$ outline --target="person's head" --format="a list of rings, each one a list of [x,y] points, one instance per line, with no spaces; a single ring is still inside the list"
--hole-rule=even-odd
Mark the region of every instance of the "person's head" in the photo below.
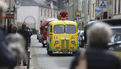
[[[92,45],[96,46],[100,46],[99,45],[101,46],[102,45],[107,45],[108,41],[109,42],[112,35],[112,31],[109,25],[105,23],[97,22],[98,23],[94,23],[91,27],[88,28],[87,33],[87,38],[89,39],[87,39],[89,46],[94,46]],[[101,47],[99,47],[99,48],[100,48]]]
[[[17,27],[16,26],[12,26],[12,30],[11,31],[12,33],[16,33],[17,31]]]
[[[26,29],[26,24],[22,24],[22,29]]]
[[[0,1],[0,26],[1,26],[4,18],[6,14],[5,14],[8,8],[8,6],[4,1]]]
[[[29,30],[30,30],[29,26],[27,24],[26,29]]]

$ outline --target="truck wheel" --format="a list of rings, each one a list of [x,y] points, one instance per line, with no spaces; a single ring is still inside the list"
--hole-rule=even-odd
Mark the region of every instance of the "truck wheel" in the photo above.
[[[47,54],[51,56],[52,55],[52,51],[47,51]]]
[[[45,47],[45,44],[43,44],[43,47]]]
[[[71,55],[75,55],[78,51],[75,51],[71,53],[73,54]]]
[[[41,40],[38,41],[41,42]]]
[[[47,53],[49,56],[49,51],[47,49]]]

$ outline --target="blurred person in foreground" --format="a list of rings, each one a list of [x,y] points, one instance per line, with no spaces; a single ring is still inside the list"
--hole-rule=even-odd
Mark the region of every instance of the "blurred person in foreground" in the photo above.
[[[32,31],[28,25],[26,28],[29,33],[29,35],[27,39],[29,41],[27,42],[28,44],[26,45],[30,46],[31,40]]]
[[[22,35],[24,37],[25,41],[25,46],[26,54],[28,54],[28,49],[29,45],[28,47],[29,41],[28,37],[29,38],[31,36],[27,29],[27,25],[26,24],[22,24],[22,28],[18,30],[18,33]],[[23,65],[27,65],[27,59],[29,58],[26,58],[25,60],[24,58]]]
[[[26,49],[26,51],[28,46],[27,45],[29,43],[29,39],[28,39],[31,35],[27,29],[27,25],[26,24],[22,24],[22,28],[18,30],[18,34],[19,32],[24,38],[26,42]]]
[[[4,31],[2,31],[1,27],[0,29],[0,69],[5,69],[3,68],[9,69],[13,69],[16,64],[16,60],[14,56],[9,52],[8,47],[8,46],[5,40]],[[2,1],[0,1],[0,28],[2,24],[5,16],[5,12],[6,12],[8,7],[6,3]]]
[[[11,33],[17,33],[17,29],[18,30],[16,25],[13,25],[11,29]]]
[[[8,48],[12,55],[16,57],[17,61],[17,65],[21,65],[21,60],[22,62],[25,58],[26,59],[27,56],[25,52],[25,41],[23,37],[21,37],[23,36],[18,33],[17,32],[17,27],[14,23],[11,28],[11,33],[9,33],[6,37],[6,41],[8,45]]]
[[[24,39],[20,34],[16,33],[15,34],[15,29],[14,32],[9,34],[10,35],[6,36],[6,41],[8,45],[8,48],[11,54],[15,57],[16,57],[17,63],[17,65],[21,65],[21,61],[25,60],[27,56],[25,52],[25,40]]]
[[[121,65],[120,67],[120,59],[118,57],[111,53],[107,51],[109,46],[108,47],[108,42],[110,42],[110,39],[112,35],[112,29],[111,31],[110,26],[104,23],[103,23],[97,22],[99,23],[96,23],[89,27],[87,31],[87,43],[89,44],[87,50],[86,48],[84,52],[84,48],[83,50],[82,48],[80,52],[76,54],[76,56],[72,62],[70,69],[120,69]]]

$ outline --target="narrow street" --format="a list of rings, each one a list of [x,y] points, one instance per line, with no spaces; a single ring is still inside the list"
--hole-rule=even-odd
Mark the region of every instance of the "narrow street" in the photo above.
[[[36,37],[36,35],[33,35],[31,38],[31,46],[30,50],[31,56],[30,65],[30,69],[69,69],[70,64],[73,58],[73,56],[69,55],[57,55],[51,56],[47,55],[46,47],[44,48],[43,48],[41,43],[39,43]]]

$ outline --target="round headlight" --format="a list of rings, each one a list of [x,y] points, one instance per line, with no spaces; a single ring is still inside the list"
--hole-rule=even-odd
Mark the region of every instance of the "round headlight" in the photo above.
[[[75,44],[75,42],[76,41],[72,40],[72,44]]]
[[[54,39],[57,39],[57,36],[54,36]]]
[[[58,44],[58,40],[56,40],[55,43]]]

